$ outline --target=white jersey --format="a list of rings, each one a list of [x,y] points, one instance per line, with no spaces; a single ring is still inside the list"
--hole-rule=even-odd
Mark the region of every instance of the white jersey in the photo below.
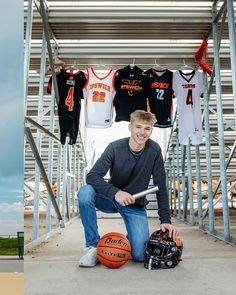
[[[85,110],[85,126],[88,128],[106,128],[112,126],[113,108],[113,103],[115,92],[114,83],[115,71],[111,70],[103,77],[99,77],[95,72],[93,68],[87,68],[87,82],[84,88]]]
[[[200,97],[203,92],[203,74],[200,72],[195,70],[190,73],[184,73],[180,70],[173,73],[173,86],[174,94],[177,99],[178,122],[179,126],[179,140],[180,144],[188,145],[190,137],[192,145],[200,144],[202,141],[202,134],[201,111]]]

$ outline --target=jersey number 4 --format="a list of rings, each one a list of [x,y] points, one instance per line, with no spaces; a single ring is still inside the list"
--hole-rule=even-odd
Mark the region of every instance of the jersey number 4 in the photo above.
[[[186,105],[192,105],[193,107],[193,102],[192,89],[189,89],[187,95],[186,101]]]
[[[74,101],[74,87],[70,87],[70,88],[67,95],[65,102],[65,105],[67,105],[69,110],[69,111],[73,111]]]

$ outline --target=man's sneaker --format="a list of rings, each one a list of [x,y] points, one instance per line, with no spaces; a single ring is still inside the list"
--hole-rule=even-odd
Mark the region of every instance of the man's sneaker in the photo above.
[[[84,255],[80,258],[79,265],[81,267],[94,267],[97,263],[98,262],[97,257],[97,248],[93,247],[90,247],[85,255]]]

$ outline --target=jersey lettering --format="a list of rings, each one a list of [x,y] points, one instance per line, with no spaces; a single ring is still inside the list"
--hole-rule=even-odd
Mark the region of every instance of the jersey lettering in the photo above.
[[[111,87],[109,85],[101,83],[94,83],[89,85],[89,89],[98,88],[100,88],[106,90],[110,92],[111,91]]]
[[[189,89],[187,95],[186,101],[186,105],[191,105],[193,108],[193,102],[192,89]]]
[[[196,88],[196,85],[194,84],[182,84],[182,87],[185,88]]]
[[[168,89],[169,87],[169,83],[159,82],[152,82],[151,84],[151,88],[157,88]]]
[[[121,81],[125,83],[121,85],[121,90],[127,90],[129,96],[133,96],[135,91],[142,91],[143,88],[139,85],[137,85],[141,83],[141,81],[139,80],[135,80],[131,81],[127,79],[124,79]]]
[[[66,104],[69,108],[68,109],[69,111],[73,111],[74,101],[74,87],[70,87],[65,101],[65,106]]]

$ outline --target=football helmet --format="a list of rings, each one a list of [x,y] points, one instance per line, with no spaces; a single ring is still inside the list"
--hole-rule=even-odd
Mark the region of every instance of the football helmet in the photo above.
[[[144,267],[150,270],[154,269],[165,268],[173,268],[178,265],[181,260],[181,257],[183,249],[183,244],[180,238],[174,240],[168,236],[168,231],[164,232],[159,230],[152,233],[149,239],[145,244],[144,263]]]

